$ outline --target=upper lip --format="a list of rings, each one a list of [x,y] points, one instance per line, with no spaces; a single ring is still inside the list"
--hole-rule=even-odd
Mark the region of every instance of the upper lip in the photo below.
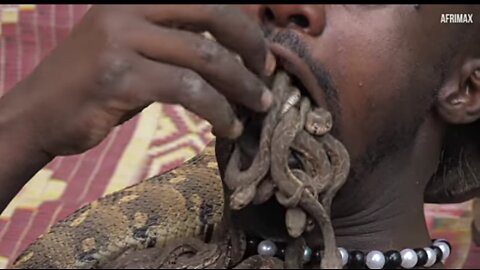
[[[286,72],[291,74],[298,78],[303,85],[317,104],[324,107],[327,105],[322,102],[324,99],[324,93],[319,85],[315,76],[309,66],[295,53],[286,47],[278,43],[270,43],[270,49],[277,59],[277,66],[281,66]]]

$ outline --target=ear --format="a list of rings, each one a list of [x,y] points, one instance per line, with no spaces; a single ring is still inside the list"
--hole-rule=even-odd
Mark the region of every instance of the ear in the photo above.
[[[480,118],[480,59],[472,59],[467,61],[466,61],[459,72],[454,74],[448,79],[445,82],[438,94],[437,104],[437,108],[440,115],[448,124],[466,124],[474,122]]]

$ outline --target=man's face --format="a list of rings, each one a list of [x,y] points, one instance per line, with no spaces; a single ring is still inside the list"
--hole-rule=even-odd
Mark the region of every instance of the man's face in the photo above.
[[[454,63],[455,48],[461,36],[454,25],[440,24],[441,13],[463,13],[461,7],[400,5],[295,5],[263,6],[249,5],[242,8],[263,26],[274,53],[279,59],[278,63],[290,73],[299,78],[316,103],[329,109],[334,117],[334,128],[333,133],[346,147],[350,154],[352,165],[351,177],[363,178],[385,157],[406,146],[411,142],[416,131],[427,115],[431,113],[436,92],[445,77],[445,73]],[[222,171],[224,167],[220,153],[219,164]],[[225,151],[218,145],[219,152]]]

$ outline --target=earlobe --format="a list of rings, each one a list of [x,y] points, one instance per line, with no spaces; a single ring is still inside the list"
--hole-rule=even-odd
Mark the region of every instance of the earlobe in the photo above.
[[[450,124],[466,124],[474,122],[480,118],[480,59],[476,59],[466,62],[460,72],[450,77],[439,91],[437,103],[438,112],[445,121]]]

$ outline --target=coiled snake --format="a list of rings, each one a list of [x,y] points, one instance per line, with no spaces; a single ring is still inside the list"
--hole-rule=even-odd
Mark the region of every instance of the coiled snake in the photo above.
[[[273,84],[275,100],[263,123],[258,151],[249,169],[240,171],[240,150],[235,147],[228,163],[222,185],[214,153],[214,142],[210,143],[202,154],[175,169],[104,197],[78,210],[51,228],[49,232],[40,237],[19,256],[13,266],[17,268],[236,268],[269,268],[302,267],[302,262],[298,260],[298,252],[290,252],[301,245],[303,232],[311,229],[310,222],[316,224],[322,231],[325,248],[321,268],[341,268],[340,258],[337,252],[333,230],[329,217],[330,207],[333,197],[346,180],[350,165],[348,155],[343,145],[328,133],[332,126],[332,118],[326,110],[312,107],[308,99],[301,96],[300,91],[291,85],[289,76],[282,72],[277,72]],[[244,259],[245,241],[243,233],[229,223],[229,215],[251,203],[261,204],[273,197],[282,205],[288,209],[285,218],[285,226],[294,240],[289,244],[284,262],[276,258],[257,255]],[[289,169],[288,160],[293,151],[299,154],[303,169]],[[224,198],[224,188],[231,191],[231,196]]]

